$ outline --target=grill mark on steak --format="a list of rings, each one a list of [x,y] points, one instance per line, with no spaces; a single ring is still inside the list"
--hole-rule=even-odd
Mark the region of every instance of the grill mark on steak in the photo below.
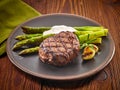
[[[73,48],[74,44],[73,46],[74,42],[73,44],[74,36],[73,35],[75,34],[71,33],[67,36],[69,37],[67,38],[70,43],[66,44],[65,43],[65,47],[69,48],[68,49],[67,53],[68,51],[69,53],[68,52],[69,56],[72,54],[79,55],[78,54],[78,52],[77,54],[75,50],[74,53],[73,52],[74,48],[73,50],[69,50],[69,49]],[[73,56],[74,56],[75,55],[73,55]],[[72,56],[72,58],[73,58],[73,57]]]
[[[79,40],[78,40],[76,35],[71,32],[67,32],[69,31],[65,32],[62,32],[46,39],[41,43],[39,51],[40,60],[43,62],[47,62],[46,63],[55,65],[60,66],[64,65],[70,62],[78,55],[80,48]]]
[[[67,61],[68,60],[69,60],[70,55],[67,53],[67,48],[65,44],[67,42],[68,42],[66,37],[65,39],[66,34],[62,32],[59,36],[58,38],[60,42],[62,45],[62,47],[58,49],[60,50],[58,51],[62,51],[60,52],[65,53],[63,54]],[[61,48],[65,49],[63,50],[65,51],[61,50]],[[60,37],[61,37],[61,38],[60,39]]]

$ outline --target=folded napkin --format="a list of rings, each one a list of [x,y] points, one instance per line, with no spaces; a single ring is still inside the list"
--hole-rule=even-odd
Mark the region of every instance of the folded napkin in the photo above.
[[[22,1],[20,0],[3,0],[1,1],[0,2],[0,57],[4,52],[5,54],[6,42],[6,41],[8,37],[12,30],[13,32],[14,28],[23,22],[33,17],[38,16],[41,14],[34,9]]]

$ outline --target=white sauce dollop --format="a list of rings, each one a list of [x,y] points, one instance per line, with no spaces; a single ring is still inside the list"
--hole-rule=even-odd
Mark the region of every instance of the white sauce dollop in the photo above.
[[[52,34],[57,34],[63,31],[68,31],[73,32],[77,31],[72,27],[63,25],[57,25],[53,26],[50,30],[46,31],[43,32],[43,35]]]

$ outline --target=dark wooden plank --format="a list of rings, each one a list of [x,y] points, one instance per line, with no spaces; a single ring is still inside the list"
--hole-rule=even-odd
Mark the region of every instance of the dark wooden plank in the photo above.
[[[41,13],[43,14],[58,13],[68,13],[75,14],[87,17],[97,21],[98,22],[102,25],[109,29],[109,31],[111,34],[115,42],[116,50],[115,54],[112,60],[108,66],[103,70],[99,73],[93,76],[86,79],[75,81],[61,82],[46,80],[35,77],[27,74],[17,68],[11,63],[6,55],[0,57],[0,90],[10,90],[8,89],[15,90],[60,90],[119,90],[120,86],[120,54],[119,56],[120,50],[120,8],[120,4],[118,1],[114,3],[115,0],[113,0],[113,4],[111,1],[105,0],[23,0]]]
[[[8,57],[4,56],[0,58],[0,90],[25,90],[23,89],[28,90],[39,90],[41,89],[41,85],[37,82],[37,78],[32,77],[34,76],[29,75],[24,72],[20,70],[16,67],[9,61]]]

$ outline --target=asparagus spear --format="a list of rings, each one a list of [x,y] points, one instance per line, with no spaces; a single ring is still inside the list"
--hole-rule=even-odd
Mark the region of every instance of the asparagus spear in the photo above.
[[[14,38],[17,40],[21,40],[19,41],[27,39],[34,37],[41,36],[43,34],[22,34],[24,35],[19,35]]]
[[[19,35],[15,37],[15,39],[21,41],[22,40],[29,39],[29,38],[41,36],[43,34],[22,34],[24,35]],[[73,33],[77,34],[75,35],[80,35],[85,34],[92,33],[92,31],[77,31]]]
[[[29,39],[29,38],[41,36],[43,34],[22,34],[24,35],[19,35],[15,37],[15,39],[21,41],[22,40]],[[94,31],[78,31],[74,32],[76,35],[80,35],[92,33]]]
[[[79,31],[96,31],[103,30],[105,28],[101,26],[83,26],[79,27],[75,27],[73,28]]]
[[[25,45],[38,44],[39,42],[39,44],[45,39],[51,36],[53,36],[53,34],[47,34],[49,35],[44,35],[36,37],[33,37],[29,39],[23,40],[18,42],[13,46],[13,50],[19,49],[21,47]]]
[[[33,34],[38,33],[42,33],[47,30],[50,30],[52,28],[50,27],[34,27],[26,26],[22,26],[23,32],[27,34]],[[97,31],[105,29],[104,28],[100,26],[83,26],[79,27],[72,27],[78,31]]]
[[[26,26],[22,26],[23,32],[27,34],[33,34],[38,33],[42,33],[47,30],[51,29],[51,27],[34,27]]]
[[[97,31],[89,34],[86,34],[78,36],[78,38],[81,44],[86,42],[87,41],[91,40],[92,39],[98,38],[103,36],[107,36],[108,31],[109,30],[105,29],[101,31]]]
[[[31,54],[32,53],[38,52],[39,48],[39,46],[36,46],[36,47],[25,49],[20,52],[19,51],[19,55]]]
[[[34,53],[38,52],[39,48],[39,46],[36,46],[36,47],[25,49],[20,52],[19,51],[19,55],[22,55]],[[94,40],[90,40],[92,41],[90,42],[85,43],[80,46],[80,49],[82,49],[87,46],[89,45],[87,44],[94,43],[101,43],[101,39],[103,38],[98,38]]]

